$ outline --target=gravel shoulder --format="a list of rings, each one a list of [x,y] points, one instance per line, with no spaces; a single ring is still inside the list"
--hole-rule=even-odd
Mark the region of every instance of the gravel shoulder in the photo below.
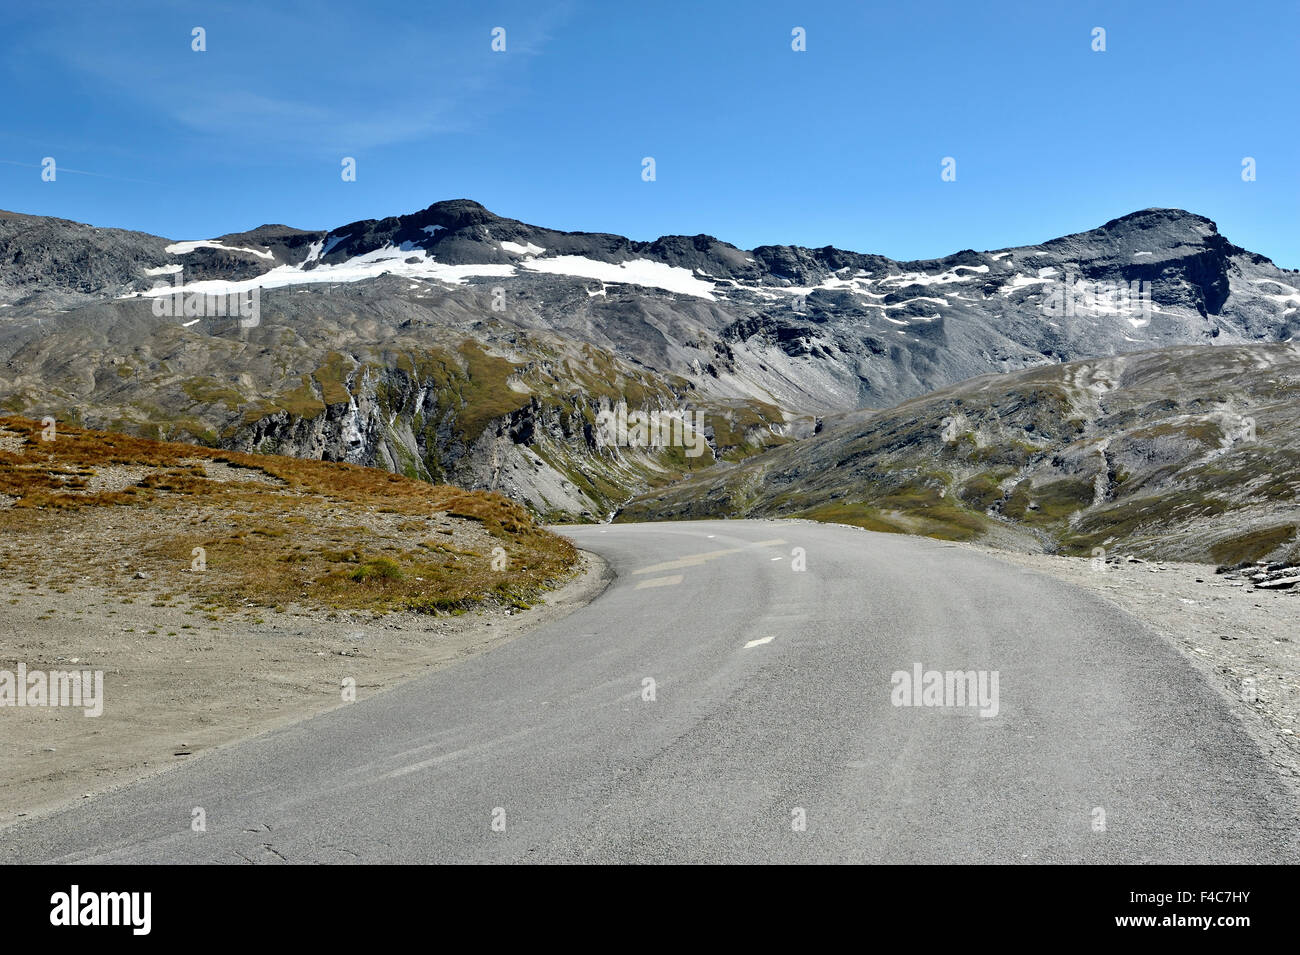
[[[9,634],[0,668],[14,670],[19,660],[30,670],[103,670],[105,707],[98,718],[69,707],[6,707],[0,755],[0,828],[48,813],[76,799],[106,792],[197,758],[202,754],[343,705],[343,681],[353,680],[358,700],[522,636],[539,626],[562,618],[598,596],[611,579],[605,561],[584,551],[576,575],[526,611],[507,608],[438,617],[406,612],[332,611],[292,605],[236,620],[215,620],[174,595],[151,591],[149,581],[134,581],[129,597],[120,589],[86,585],[60,590],[9,576],[0,581],[0,633]]]

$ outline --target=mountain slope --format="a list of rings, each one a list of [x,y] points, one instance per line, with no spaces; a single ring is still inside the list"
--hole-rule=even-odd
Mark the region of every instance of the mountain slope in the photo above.
[[[485,604],[524,605],[572,574],[578,557],[571,543],[536,525],[523,508],[496,495],[435,486],[376,470],[341,464],[225,452],[66,426],[47,429],[38,421],[0,416],[0,522],[6,541],[0,564],[38,580],[69,586],[127,587],[133,572],[223,613],[284,606],[439,612]]]
[[[1229,563],[1300,558],[1300,346],[1181,347],[976,378],[880,412],[855,412],[834,419],[814,438],[762,454],[721,474],[708,475],[632,501],[618,519],[795,516],[961,540],[977,539],[1085,556],[1100,548],[1165,559]]]

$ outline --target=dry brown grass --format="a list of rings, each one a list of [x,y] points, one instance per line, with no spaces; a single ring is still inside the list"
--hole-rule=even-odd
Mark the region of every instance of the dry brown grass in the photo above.
[[[178,596],[183,594],[213,608],[306,606],[456,612],[487,601],[523,606],[573,572],[578,554],[570,542],[539,527],[524,508],[496,494],[431,485],[375,469],[343,464],[223,451],[60,425],[53,441],[43,441],[41,423],[17,417],[0,417],[0,497],[1,562],[5,571],[72,586],[84,580],[128,584],[137,574]],[[190,569],[201,547],[206,569]],[[494,556],[506,559],[504,569],[494,569]]]

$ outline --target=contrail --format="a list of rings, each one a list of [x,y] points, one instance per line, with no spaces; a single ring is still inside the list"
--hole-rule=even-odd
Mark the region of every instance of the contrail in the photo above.
[[[164,185],[155,181],[142,180],[68,168],[61,166],[57,166],[58,173],[69,173],[136,183],[154,185]],[[43,168],[40,164],[36,164],[5,160],[0,160],[0,164],[4,164],[32,168]]]

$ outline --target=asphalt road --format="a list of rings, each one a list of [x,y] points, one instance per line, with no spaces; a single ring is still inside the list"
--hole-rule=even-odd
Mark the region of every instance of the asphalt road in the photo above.
[[[1066,584],[942,542],[804,523],[733,521],[568,528],[564,532],[607,559],[619,576],[600,598],[565,619],[461,663],[283,730],[203,755],[177,769],[0,833],[0,860],[7,862],[930,862],[1255,863],[1300,861],[1300,823],[1292,797],[1214,693],[1172,647],[1109,604]],[[997,707],[894,705],[894,672],[910,673],[921,670],[998,672]],[[204,807],[207,832],[191,831],[192,808]]]

